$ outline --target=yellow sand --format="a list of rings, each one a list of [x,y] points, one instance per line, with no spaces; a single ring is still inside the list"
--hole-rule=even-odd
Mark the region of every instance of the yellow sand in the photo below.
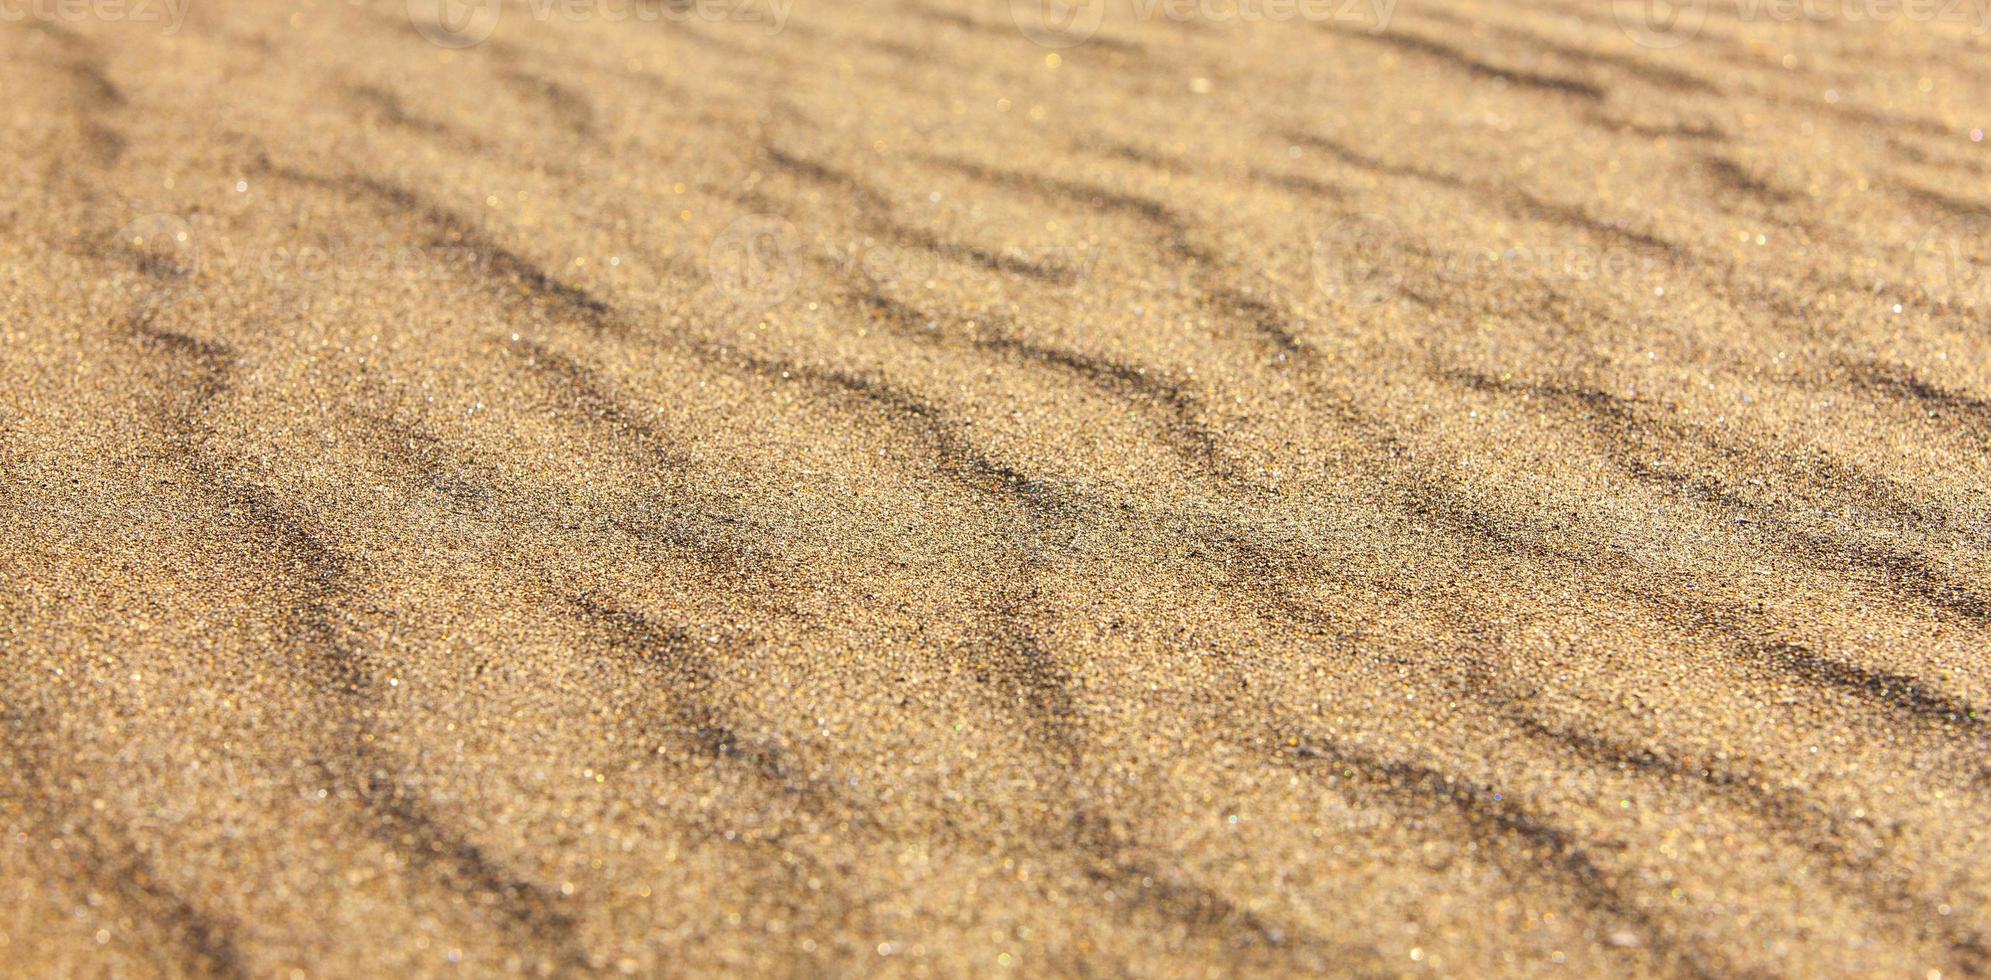
[[[10,976],[648,974],[1981,975],[1990,970],[1991,306],[1986,40],[1971,23],[1776,17],[1717,2],[1685,44],[1640,45],[1606,4],[1404,0],[1382,25],[1338,2],[1275,18],[1114,3],[1086,44],[1044,47],[993,0],[768,5],[566,17],[514,3],[480,45],[430,44],[398,0],[194,1],[181,25],[54,15],[0,21],[0,971]]]

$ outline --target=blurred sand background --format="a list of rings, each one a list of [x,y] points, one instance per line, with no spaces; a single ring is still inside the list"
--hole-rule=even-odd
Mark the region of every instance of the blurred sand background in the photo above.
[[[453,35],[396,2],[190,0],[179,23],[54,13],[0,21],[0,972],[15,975],[1130,974],[1975,976],[1991,970],[1990,672],[1991,282],[1980,276],[1991,175],[1983,134],[1991,46],[1972,18],[1804,16],[1717,2],[1671,34],[1627,30],[1612,4],[1456,1],[1311,5],[1282,16],[1116,2],[1050,36],[1019,7],[979,0],[632,7],[575,17],[517,2]]]

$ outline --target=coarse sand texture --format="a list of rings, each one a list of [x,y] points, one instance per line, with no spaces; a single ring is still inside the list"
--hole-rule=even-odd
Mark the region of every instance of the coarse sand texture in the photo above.
[[[0,3],[0,974],[9,977],[955,976],[1974,977],[1991,968],[1991,120],[1991,18],[1964,4],[1031,0],[367,0]]]

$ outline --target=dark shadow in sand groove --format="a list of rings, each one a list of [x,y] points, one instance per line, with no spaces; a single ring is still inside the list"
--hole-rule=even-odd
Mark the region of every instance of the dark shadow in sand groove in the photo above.
[[[1830,812],[1800,792],[1775,787],[1768,776],[1685,761],[1677,750],[1636,745],[1610,737],[1551,726],[1526,708],[1529,696],[1495,680],[1492,662],[1474,652],[1463,692],[1528,736],[1548,744],[1579,761],[1636,777],[1667,793],[1697,788],[1768,824],[1774,832],[1796,848],[1826,857],[1826,867],[1840,890],[1861,900],[1872,912],[1916,934],[1933,939],[1964,959],[1975,973],[1991,965],[1991,948],[1981,933],[1959,927],[1943,928],[1940,902],[1914,894],[1901,875],[1883,866],[1889,849],[1871,820]]]
[[[977,681],[1001,695],[1005,709],[1018,716],[1034,741],[1067,773],[1077,770],[1083,750],[1079,708],[1073,695],[1074,677],[1043,645],[1027,623],[1027,609],[1036,601],[1035,570],[1026,566],[1019,574],[1026,580],[1015,596],[996,596],[989,601],[991,625],[973,647],[982,653],[969,668]],[[983,670],[983,659],[991,669]]]
[[[1173,261],[1211,266],[1221,265],[1214,254],[1190,239],[1192,224],[1188,218],[1160,201],[1141,195],[1025,171],[1000,168],[952,157],[929,155],[921,159],[930,166],[951,171],[978,181],[1019,193],[1059,202],[1096,212],[1117,213],[1149,225],[1159,234],[1158,250]]]
[[[1250,172],[1251,180],[1277,185],[1302,197],[1334,202],[1345,201],[1350,193],[1346,188],[1301,174],[1277,173],[1254,166]]]
[[[912,395],[880,382],[841,373],[737,358],[732,359],[770,379],[805,383],[825,393],[854,397],[887,415],[923,442],[940,467],[968,488],[1016,510],[1021,531],[1028,539],[1047,528],[1070,525],[1084,505],[983,455],[942,412]],[[999,595],[990,600],[988,612],[993,624],[975,644],[989,656],[996,673],[983,678],[993,687],[1025,705],[1024,722],[1065,763],[1075,762],[1079,750],[1075,703],[1070,690],[1071,676],[1037,641],[1025,624],[1023,611],[1035,593],[1029,583],[1034,565],[1027,542],[1020,573],[1025,581],[1021,593]]]
[[[1110,819],[1086,806],[1078,792],[1083,749],[1073,677],[1040,642],[1028,626],[1026,609],[1036,597],[1033,584],[1022,595],[993,601],[997,624],[982,645],[997,674],[977,677],[1022,705],[1019,718],[1054,769],[1058,802],[1072,812],[1068,823],[1047,842],[1074,856],[1087,880],[1129,912],[1147,911],[1185,928],[1190,933],[1269,960],[1318,971],[1356,958],[1373,964],[1381,959],[1372,951],[1334,943],[1302,927],[1277,925],[1269,918],[1240,907],[1218,891],[1182,873],[1144,857],[1139,842],[1116,829]]]
[[[1642,605],[1691,635],[1704,635],[1711,631],[1723,637],[1736,661],[1745,665],[1770,668],[1823,690],[1833,690],[1852,695],[1868,706],[1961,734],[1980,734],[1986,723],[1986,714],[1905,675],[1877,671],[1820,657],[1797,644],[1763,641],[1744,623],[1751,617],[1744,611],[1689,598],[1671,592],[1619,590],[1616,594]],[[1542,543],[1524,529],[1508,529],[1499,521],[1461,502],[1441,504],[1431,509],[1449,528],[1539,562],[1567,567],[1592,563],[1604,557],[1560,549]]]
[[[1160,234],[1160,251],[1174,261],[1192,265],[1207,285],[1201,298],[1202,304],[1220,317],[1243,325],[1276,353],[1287,355],[1307,353],[1307,346],[1293,332],[1285,316],[1268,303],[1248,296],[1230,283],[1241,277],[1229,271],[1213,251],[1192,240],[1194,227],[1190,219],[1161,202],[1148,197],[1022,171],[1007,170],[953,158],[929,156],[926,162],[998,187],[1095,210],[1120,213],[1149,225]]]
[[[1901,158],[1915,165],[1962,172],[1972,176],[1981,176],[1991,171],[1991,167],[1974,155],[1951,155],[1948,141],[1934,141],[1922,144],[1890,136],[1886,141],[1889,149]]]
[[[227,524],[216,529],[255,542],[262,557],[283,573],[278,590],[284,593],[289,630],[313,656],[304,667],[324,689],[358,696],[368,684],[365,663],[339,650],[330,604],[347,572],[344,561],[280,505],[267,490],[238,480],[225,462],[208,449],[201,414],[230,386],[235,353],[225,344],[151,326],[134,325],[134,337],[147,348],[167,354],[169,361],[192,362],[191,377],[180,376],[173,408],[159,407],[176,460],[199,477],[197,488],[223,510]]]
[[[1758,204],[1771,207],[1787,206],[1798,198],[1797,193],[1774,186],[1766,179],[1744,168],[1741,164],[1722,156],[1709,155],[1703,158],[1702,165],[1718,186],[1730,193],[1747,198]]]
[[[1751,642],[1742,648],[1745,654],[1819,687],[1837,689],[1871,703],[1880,704],[1938,726],[1966,734],[1985,734],[1987,719],[1985,714],[1945,693],[1928,688],[1925,683],[1909,675],[1863,667],[1822,657],[1800,644],[1785,641]]]
[[[505,921],[509,934],[531,938],[539,949],[555,951],[553,960],[540,965],[566,975],[592,973],[587,957],[578,946],[579,923],[550,891],[509,871],[472,841],[451,829],[445,819],[433,811],[416,790],[374,765],[374,753],[360,744],[355,759],[365,778],[358,791],[374,837],[407,860],[412,868],[440,879],[451,892],[467,896],[472,903],[494,910]],[[336,766],[325,769],[327,780],[337,781],[342,774]]]
[[[1587,909],[1633,927],[1645,940],[1646,952],[1658,963],[1676,966],[1690,977],[1734,976],[1732,968],[1710,964],[1707,954],[1672,939],[1659,921],[1645,911],[1613,881],[1613,876],[1598,866],[1580,841],[1542,816],[1486,786],[1469,779],[1415,763],[1386,761],[1349,747],[1277,731],[1280,726],[1273,720],[1278,745],[1292,747],[1279,752],[1276,759],[1300,772],[1348,778],[1351,791],[1382,800],[1410,815],[1433,810],[1452,813],[1487,854],[1510,856],[1500,863],[1517,876],[1538,878],[1571,892]]]
[[[1987,714],[1910,676],[1874,670],[1818,656],[1799,645],[1762,639],[1775,627],[1749,625],[1760,618],[1740,608],[1727,608],[1669,591],[1617,589],[1613,593],[1638,604],[1690,636],[1717,638],[1736,664],[1748,668],[1767,668],[1823,691],[1851,695],[1860,704],[1888,717],[1963,738],[1980,738],[1986,730]],[[1482,512],[1451,487],[1423,478],[1398,476],[1391,480],[1409,491],[1409,499],[1397,503],[1407,512],[1434,520],[1451,533],[1490,544],[1502,553],[1513,554],[1547,567],[1580,568],[1612,558],[1611,554],[1588,554],[1561,548],[1523,521],[1502,520]],[[1351,416],[1350,424],[1384,442],[1394,441],[1388,421],[1368,417],[1359,406],[1346,402],[1340,409]],[[1991,791],[1991,770],[1959,763],[1952,773],[1958,784],[1980,794]],[[1598,391],[1581,400],[1594,405],[1612,405],[1612,396]],[[1507,384],[1481,378],[1478,384]]]
[[[1267,302],[1244,294],[1231,287],[1217,286],[1208,290],[1205,295],[1205,303],[1221,315],[1245,324],[1276,351],[1288,355],[1306,355],[1312,352],[1311,347],[1292,332],[1284,315]]]
[[[1714,122],[1698,121],[1692,123],[1650,124],[1608,115],[1600,112],[1590,114],[1591,121],[1608,132],[1627,133],[1651,140],[1665,139],[1692,142],[1706,141],[1716,143],[1726,143],[1732,140],[1731,135]]]
[[[1738,663],[1769,668],[1819,688],[1850,694],[1867,704],[1888,712],[1959,733],[1981,733],[1987,721],[1984,713],[1913,678],[1819,657],[1796,644],[1762,641],[1756,631],[1746,628],[1747,614],[1667,591],[1625,591],[1618,593],[1649,608],[1664,619],[1697,636],[1711,629],[1724,637]],[[1540,562],[1580,567],[1605,556],[1586,555],[1548,545],[1525,527],[1511,527],[1474,509],[1465,501],[1444,502],[1443,488],[1433,488],[1437,501],[1412,505],[1429,508],[1450,527]],[[1794,531],[1790,533],[1801,554],[1828,548],[1866,561],[1871,568],[1874,557],[1817,536],[1804,537]],[[1944,599],[1910,583],[1905,593],[1927,600]],[[1610,406],[1616,399],[1595,391],[1583,403]],[[1739,507],[1746,504],[1696,494],[1694,498]],[[1970,612],[1977,607],[1968,604],[1955,611]],[[1508,383],[1482,379],[1481,384],[1503,385]],[[1764,515],[1766,523],[1777,519]]]
[[[552,911],[535,885],[506,874],[473,843],[435,818],[401,779],[392,776],[362,734],[375,685],[370,657],[344,640],[336,624],[350,571],[348,563],[266,489],[238,480],[231,465],[206,446],[206,433],[198,418],[208,402],[229,387],[233,356],[226,346],[146,326],[135,331],[137,341],[195,363],[197,378],[176,393],[183,403],[178,413],[162,410],[179,462],[200,478],[197,484],[229,517],[216,531],[255,544],[260,561],[271,565],[266,591],[282,605],[287,621],[287,642],[305,657],[299,673],[329,702],[317,705],[329,712],[336,749],[314,761],[330,782],[350,784],[372,833],[416,866],[444,869],[455,892],[468,891],[471,900],[497,908],[515,928],[524,928],[531,939],[559,947],[558,959],[569,973],[587,968],[572,919]]]
[[[1378,159],[1325,136],[1290,129],[1284,135],[1290,142],[1318,150],[1351,167],[1391,178],[1414,180],[1482,196],[1498,203],[1508,214],[1527,220],[1539,220],[1618,242],[1633,249],[1678,256],[1680,247],[1653,234],[1626,227],[1594,216],[1580,206],[1553,201],[1511,184],[1488,180],[1471,180],[1412,164],[1394,164]]]
[[[598,139],[596,114],[592,105],[583,94],[557,81],[530,72],[510,62],[498,69],[498,77],[517,94],[525,98],[545,104],[551,111],[554,119],[561,127],[581,138],[591,140]]]
[[[158,928],[177,938],[182,946],[184,965],[197,975],[228,978],[252,976],[235,941],[236,927],[201,909],[188,898],[162,884],[152,866],[128,840],[97,841],[88,829],[78,828],[65,836],[65,853],[85,867],[85,876],[134,904]]]
[[[982,182],[1034,196],[1056,199],[1085,208],[1121,213],[1164,230],[1183,231],[1187,223],[1177,212],[1158,201],[1142,196],[1024,171],[1002,169],[976,162],[949,157],[928,155],[921,159],[929,165],[954,171]]]
[[[1337,36],[1379,43],[1398,50],[1436,60],[1475,76],[1501,81],[1517,87],[1546,93],[1571,96],[1590,102],[1602,102],[1606,96],[1606,90],[1590,82],[1496,65],[1473,56],[1451,44],[1398,29],[1378,33],[1330,26],[1324,28]]]
[[[109,77],[106,59],[90,40],[73,30],[49,19],[38,18],[28,23],[28,27],[56,40],[57,44],[68,57],[60,66],[74,83],[74,94],[85,107],[93,109],[107,109],[125,106],[128,100],[121,88]]]
[[[744,774],[763,793],[794,802],[821,825],[835,824],[846,833],[878,840],[889,832],[866,809],[843,799],[835,780],[808,772],[804,764],[779,745],[742,735],[718,692],[719,673],[713,655],[737,648],[727,643],[707,650],[689,630],[657,623],[644,614],[600,596],[572,595],[561,601],[565,611],[597,638],[589,652],[605,654],[639,670],[654,687],[658,700],[644,699],[645,706],[663,702],[662,721],[669,731],[663,739],[686,747],[708,763]],[[774,831],[763,821],[757,834],[725,835],[717,824],[709,828],[714,844],[723,839],[745,847],[786,878],[786,896],[795,912],[814,922],[834,923],[867,913],[868,902],[846,886],[844,871],[816,855],[807,839]],[[650,762],[659,738],[646,733],[640,762]],[[721,821],[741,816],[723,810],[714,816]],[[646,714],[656,709],[635,709]]]
[[[902,0],[896,5],[900,11],[919,17],[1010,42],[1025,38],[1009,18],[987,22],[953,11],[922,3]],[[1096,34],[1083,39],[1088,48],[1130,56],[1146,56],[1146,50],[1138,43],[1109,35]]]
[[[1041,345],[1024,339],[1009,321],[993,314],[980,317],[972,331],[955,322],[955,318],[929,313],[870,289],[856,295],[857,302],[900,337],[928,345],[950,344],[1004,356],[1018,364],[1052,368],[1077,377],[1102,392],[1160,414],[1163,439],[1179,456],[1218,477],[1230,477],[1236,469],[1221,450],[1217,436],[1200,421],[1202,406],[1182,383],[1162,373],[1100,357]]]
[[[633,413],[610,390],[606,381],[599,373],[568,356],[553,350],[534,340],[511,341],[508,351],[525,359],[528,365],[554,383],[554,392],[563,410],[574,416],[588,419],[632,440],[654,461],[672,470],[682,470],[688,461],[665,435]]]
[[[141,342],[176,359],[193,361],[193,378],[183,380],[177,413],[162,409],[179,462],[199,477],[198,489],[221,507],[230,525],[218,529],[256,542],[261,555],[284,573],[280,589],[292,603],[286,606],[291,631],[314,656],[306,668],[327,689],[358,696],[368,684],[365,662],[338,650],[330,605],[348,571],[342,559],[280,505],[267,490],[235,479],[230,467],[206,448],[201,416],[209,403],[229,388],[234,354],[227,345],[153,327],[138,327],[135,334]]]
[[[1237,904],[1217,890],[1143,857],[1141,847],[1116,829],[1107,815],[1076,804],[1061,844],[1080,859],[1084,876],[1130,911],[1146,911],[1184,927],[1192,935],[1226,944],[1235,952],[1256,958],[1260,969],[1276,963],[1288,970],[1304,970],[1317,976],[1330,969],[1347,976],[1386,976],[1381,967],[1384,958],[1375,949],[1332,941],[1303,928],[1281,924]]]
[[[1721,457],[1744,458],[1765,454],[1745,452],[1699,427],[1656,419],[1629,400],[1594,389],[1503,381],[1473,372],[1453,371],[1445,377],[1475,390],[1532,400],[1558,409],[1591,430],[1600,449],[1627,475],[1774,531],[1790,551],[1828,569],[1845,566],[1866,571],[1896,593],[1925,603],[1975,625],[1991,625],[1991,601],[1967,582],[1936,567],[1926,556],[1857,541],[1814,528],[1707,483],[1693,474],[1677,472],[1660,462],[1652,432],[1663,432],[1667,445],[1702,446]],[[1853,487],[1835,487],[1855,499],[1889,501],[1870,484]],[[1796,482],[1816,483],[1826,468],[1814,463],[1791,472]],[[1919,516],[1912,507],[1894,501],[1888,509],[1898,516]]]
[[[60,839],[64,846],[57,853],[76,870],[70,881],[119,898],[142,917],[143,927],[172,941],[174,956],[191,975],[244,979],[251,975],[236,941],[239,925],[196,904],[192,898],[165,885],[139,845],[80,799],[73,799],[69,784],[83,785],[88,779],[60,779],[65,754],[51,743],[44,714],[11,699],[0,709],[0,754],[11,772],[35,788],[25,814],[42,827],[36,834]],[[166,950],[147,948],[149,958],[169,955]]]
[[[906,246],[920,249],[948,261],[974,265],[989,271],[1019,277],[1046,285],[1069,286],[1078,282],[1078,273],[1070,268],[991,250],[975,245],[941,239],[930,231],[887,218],[877,218],[868,221],[867,226],[873,233]]]
[[[338,193],[351,198],[387,208],[396,217],[410,217],[428,226],[435,234],[432,244],[438,247],[468,250],[473,259],[470,267],[492,283],[513,288],[525,302],[559,317],[574,320],[599,334],[624,334],[628,327],[608,302],[577,286],[562,281],[518,253],[497,244],[472,223],[456,213],[411,191],[370,176],[329,177],[266,164],[264,171],[277,178]]]
[[[1647,84],[1681,93],[1717,96],[1722,94],[1720,86],[1708,79],[1694,73],[1652,60],[1562,43],[1526,29],[1504,25],[1493,28],[1494,33],[1552,53],[1561,57],[1621,72]]]
[[[874,218],[884,218],[892,212],[893,207],[889,199],[854,176],[830,165],[797,156],[771,143],[764,143],[761,150],[777,168],[803,181],[847,194],[855,199],[860,212]]]
[[[860,37],[855,39],[855,43],[911,65],[924,67],[937,64],[932,52],[904,43],[885,38]]]
[[[1910,370],[1867,359],[1849,364],[1849,384],[1867,394],[1916,407],[1927,416],[1963,430],[1968,437],[1978,440],[1987,451],[1991,451],[1991,399],[1949,389],[1923,379]]]
[[[763,579],[785,566],[779,549],[766,543],[769,531],[732,509],[725,496],[690,497],[675,493],[651,494],[634,503],[599,509],[561,495],[558,485],[540,485],[524,497],[501,488],[497,465],[472,457],[463,445],[453,445],[392,410],[363,407],[349,410],[378,461],[410,476],[410,485],[434,495],[454,513],[496,527],[546,529],[550,520],[558,529],[586,534],[611,531],[627,534],[641,555],[691,561],[713,582]],[[631,438],[645,458],[673,474],[680,472],[678,458],[667,451],[668,439],[642,423],[638,415],[613,397],[595,372],[531,342],[521,342],[551,360],[537,365],[558,388],[562,408],[575,422],[603,427],[618,437]]]
[[[664,699],[663,728],[629,740],[631,765],[652,764],[659,743],[686,745],[694,757],[744,773],[756,784],[800,803],[808,812],[854,826],[868,826],[862,814],[838,805],[832,781],[805,773],[805,767],[774,743],[741,735],[717,699],[713,653],[736,648],[729,645],[707,650],[684,628],[659,626],[640,613],[594,596],[560,596],[554,605],[560,613],[582,623],[597,640],[586,647],[590,654],[611,657],[646,673]],[[511,928],[559,949],[553,967],[564,973],[585,973],[592,969],[576,939],[578,923],[544,887],[508,874],[471,842],[446,837],[412,789],[371,770],[368,793],[391,804],[380,840],[423,851],[422,864],[497,909]],[[790,909],[810,921],[835,924],[862,903],[835,883],[842,873],[792,842],[763,833],[734,835],[720,822],[689,818],[715,842],[723,839],[764,859],[760,865],[790,880]],[[691,514],[694,527],[642,525],[643,539],[665,542],[722,575],[751,564],[764,565],[766,556],[710,525],[733,522],[722,516]],[[548,360],[553,381],[585,389],[583,415],[621,430],[636,425],[593,371],[526,341],[527,355]],[[423,482],[454,485],[459,468],[453,461],[440,481],[422,452],[401,448],[403,426],[396,423],[382,460],[413,471]],[[639,716],[654,719],[656,700],[641,698],[630,707]],[[476,482],[473,502],[484,503],[492,492]],[[337,768],[320,763],[328,777],[336,777]]]
[[[125,92],[109,77],[107,60],[95,43],[82,35],[50,19],[37,18],[29,22],[28,27],[54,40],[60,53],[54,65],[69,85],[69,103],[83,140],[83,149],[98,168],[110,168],[121,159],[127,147],[127,139],[104,117],[127,106]]]
[[[1079,812],[1059,846],[1084,862],[1088,879],[1126,899],[1129,908],[1148,908],[1200,935],[1230,939],[1242,947],[1263,949],[1281,958],[1308,957],[1322,964],[1334,961],[1321,953],[1331,947],[1342,960],[1359,953],[1296,929],[1282,929],[1230,902],[1211,889],[1130,857],[1134,846],[1113,835],[1101,836],[1098,823]],[[1026,525],[1068,526],[1089,507],[982,455],[935,407],[883,383],[828,370],[812,369],[732,355],[721,359],[774,380],[803,383],[828,393],[856,398],[893,418],[926,443],[940,467],[968,487],[1016,509]],[[1024,702],[1024,722],[1060,769],[1062,783],[1073,779],[1080,749],[1071,677],[1026,629],[1020,605],[1028,602],[1028,593],[1011,600],[998,599],[990,611],[997,623],[984,642],[1000,675],[992,679],[996,687]]]
[[[495,492],[492,488],[494,474],[487,467],[477,464],[420,423],[409,420],[399,413],[385,410],[355,410],[352,417],[358,424],[353,429],[367,439],[374,454],[384,462],[413,474],[417,485],[435,494],[457,513],[474,513],[495,501]]]
[[[1904,130],[1938,138],[1954,138],[1956,131],[1939,120],[1867,108],[1853,104],[1828,102],[1822,98],[1781,99],[1785,105],[1791,104],[1856,125],[1866,132],[1896,132]]]
[[[995,273],[1015,276],[1048,285],[1069,286],[1078,282],[1078,272],[1071,268],[995,251],[971,244],[942,239],[932,231],[905,223],[895,217],[889,199],[853,175],[823,163],[804,159],[769,143],[761,147],[771,162],[779,169],[803,181],[849,195],[857,209],[861,227],[883,239],[927,252],[943,260],[973,265]]]
[[[1183,177],[1196,171],[1188,160],[1135,144],[1095,134],[1085,134],[1073,142],[1074,149],[1108,158],[1129,162]]]
[[[377,687],[369,657],[342,639],[333,620],[345,592],[340,582],[347,575],[346,562],[325,548],[303,524],[266,499],[259,489],[220,490],[229,507],[241,506],[249,512],[248,536],[284,555],[292,574],[279,592],[289,593],[292,640],[311,656],[319,689],[331,698],[337,733],[347,755],[323,757],[317,761],[328,782],[348,785],[366,816],[369,832],[418,868],[442,872],[451,892],[497,910],[512,928],[553,949],[563,972],[585,972],[588,958],[579,946],[577,924],[542,887],[509,872],[431,810],[387,758],[364,738],[364,720]]]
[[[716,360],[773,381],[800,383],[820,391],[855,397],[886,413],[922,438],[944,472],[970,488],[1009,497],[1030,514],[1040,518],[1068,516],[1073,504],[1047,483],[1033,479],[980,453],[961,433],[959,425],[930,404],[883,381],[858,376],[832,369],[806,367],[740,354],[714,354]]]
[[[411,110],[399,92],[385,85],[361,82],[347,85],[343,91],[355,114],[365,116],[369,123],[377,122],[429,138],[467,153],[489,155],[495,152],[491,141],[464,131],[445,122],[418,114]]]
[[[677,739],[713,761],[743,767],[766,786],[812,803],[819,810],[829,803],[830,786],[804,776],[802,766],[780,747],[742,736],[716,698],[718,675],[709,655],[688,632],[680,628],[660,626],[638,612],[611,604],[600,597],[572,596],[566,600],[570,609],[603,638],[605,650],[639,667],[654,683],[667,705],[666,712]]]
[[[434,120],[416,116],[407,107],[399,93],[378,84],[358,83],[345,86],[345,94],[358,106],[367,110],[389,125],[430,136],[454,136],[446,125]]]

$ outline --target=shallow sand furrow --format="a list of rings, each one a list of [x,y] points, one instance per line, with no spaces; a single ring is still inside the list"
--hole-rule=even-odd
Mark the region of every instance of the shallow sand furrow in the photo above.
[[[1903,4],[1671,4],[1487,3],[976,3],[280,4],[213,0],[147,22],[131,4],[42,4],[0,23],[9,104],[0,117],[0,973],[27,976],[855,975],[1978,976],[1991,969],[1990,697],[1991,389],[1979,21]]]

